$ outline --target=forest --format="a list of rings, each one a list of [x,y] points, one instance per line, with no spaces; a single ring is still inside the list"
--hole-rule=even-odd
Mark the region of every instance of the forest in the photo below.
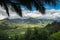
[[[33,23],[33,24],[31,22],[30,23],[27,23],[28,21],[32,21],[36,19],[29,20],[27,19],[28,21],[25,22],[16,23],[9,20],[8,19],[5,19],[0,21],[0,40],[60,40],[59,36],[60,37],[60,23],[55,21],[50,21],[48,20],[47,22],[46,20],[42,21],[40,20],[40,21],[39,20],[37,21],[36,24]],[[39,23],[37,23],[39,21]]]

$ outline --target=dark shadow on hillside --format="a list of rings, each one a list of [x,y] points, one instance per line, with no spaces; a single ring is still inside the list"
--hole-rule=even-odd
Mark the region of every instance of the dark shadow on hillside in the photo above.
[[[45,28],[46,29],[48,29],[50,34],[60,31],[60,22],[53,22],[52,24],[48,24]]]
[[[6,20],[1,20],[0,23],[0,29],[4,30],[7,29],[16,29],[17,27],[18,26],[14,26],[16,25],[11,22]]]

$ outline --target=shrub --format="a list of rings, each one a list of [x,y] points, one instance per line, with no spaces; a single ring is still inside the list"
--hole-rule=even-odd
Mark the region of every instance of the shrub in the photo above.
[[[58,33],[55,33],[50,36],[51,40],[60,40],[60,32],[56,32]]]
[[[8,35],[5,33],[0,31],[0,40],[8,40]]]
[[[33,28],[35,29],[28,28],[25,34],[25,36],[24,40],[48,40],[48,35],[49,35],[47,30],[42,29],[38,28]]]

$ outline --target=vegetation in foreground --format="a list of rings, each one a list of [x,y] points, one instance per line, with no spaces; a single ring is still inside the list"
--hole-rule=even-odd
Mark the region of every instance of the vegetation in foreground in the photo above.
[[[29,25],[27,24],[24,25],[24,24],[21,25],[9,22],[10,21],[5,22],[7,21],[1,21],[0,24],[0,40],[60,40],[59,36],[60,38],[60,23],[54,22],[49,24],[49,22],[46,26],[44,23],[45,26],[44,27],[40,25],[38,26],[34,26],[37,24],[33,25],[35,24],[29,24],[30,25],[25,28],[26,25]],[[33,27],[30,26],[32,25]],[[22,25],[23,25],[23,26],[22,27]]]

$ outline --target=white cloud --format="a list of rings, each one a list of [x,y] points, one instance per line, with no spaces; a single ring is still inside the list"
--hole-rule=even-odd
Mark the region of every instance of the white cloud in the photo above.
[[[8,16],[5,9],[3,9],[0,5],[0,20],[7,18],[12,19],[16,18],[20,18],[20,16],[15,13],[17,12],[11,12],[13,11],[9,10],[10,16],[9,18]]]
[[[1,7],[0,8],[0,20],[7,18],[7,15],[5,10]]]
[[[29,12],[24,12],[25,15],[26,13],[26,17],[32,17],[38,19],[54,19],[54,20],[58,18],[60,18],[60,10],[50,9],[52,10],[46,10],[46,14],[43,15],[37,11]]]
[[[30,17],[31,17],[39,19],[55,19],[60,18],[60,10],[50,9],[52,10],[46,10],[46,14],[42,15],[39,11],[31,11],[27,10],[29,11],[23,10],[22,9],[23,17],[20,17],[20,16],[15,13],[17,12],[13,12],[10,10],[9,9],[10,17],[8,17],[5,10],[0,7],[0,19],[8,18],[13,19],[17,18],[26,19]]]

